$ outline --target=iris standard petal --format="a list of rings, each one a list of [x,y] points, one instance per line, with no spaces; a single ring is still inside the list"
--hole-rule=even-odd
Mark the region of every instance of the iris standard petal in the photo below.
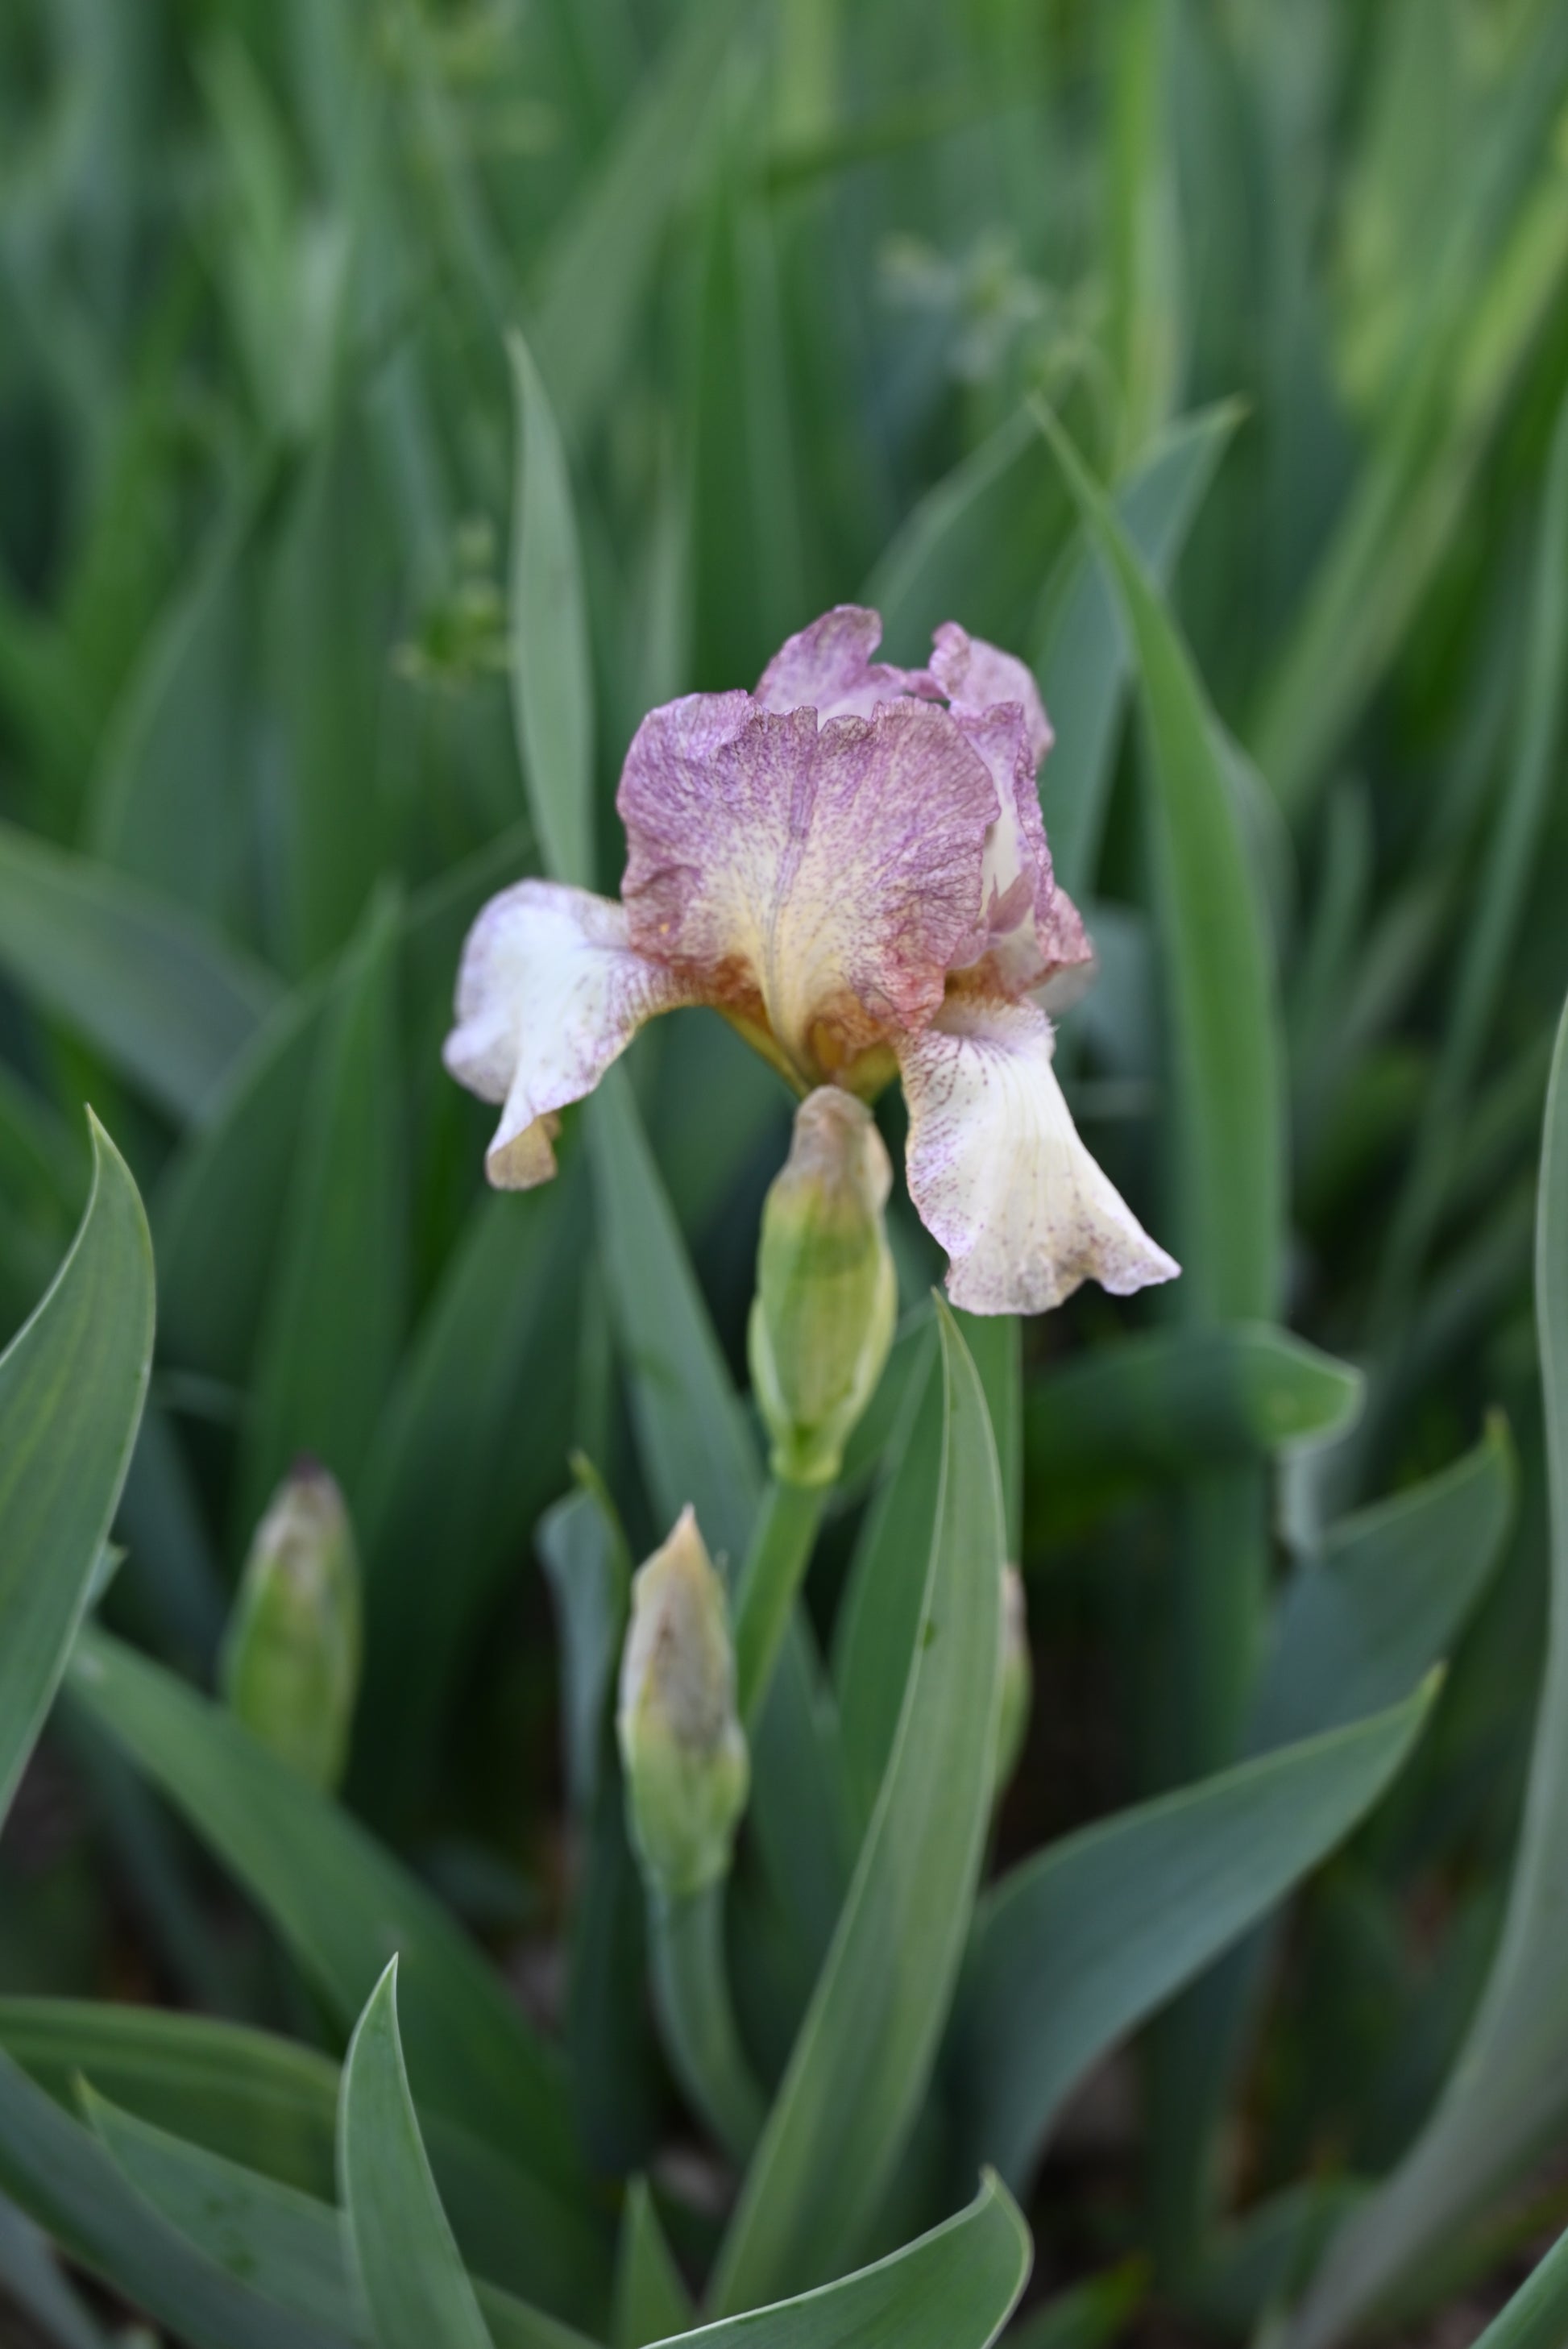
[[[880,704],[911,694],[932,700],[941,697],[935,681],[924,672],[913,672],[871,659],[882,638],[881,615],[866,607],[841,605],[785,642],[760,678],[755,698],[762,708],[781,715],[807,706],[816,710],[820,723],[840,714],[870,718]]]
[[[906,1168],[910,1195],[925,1226],[949,1254],[948,1292],[955,1305],[976,1313],[1041,1312],[1057,1306],[1088,1278],[1121,1295],[1175,1277],[1179,1266],[1146,1235],[1080,1140],[1052,1069],[1053,1036],[1048,1019],[1032,1004],[954,997],[923,1032],[901,1040],[898,1050],[909,1115]]]
[[[766,1030],[805,1085],[843,1073],[897,1030],[920,1026],[942,1003],[946,969],[978,922],[985,836],[998,810],[988,770],[944,709],[911,698],[881,706],[872,719],[836,717],[819,726],[812,707],[776,715],[738,696],[691,697],[648,715],[629,749],[618,799],[630,849],[623,893],[634,947],[681,972],[696,994]]]
[[[486,1156],[487,1174],[498,1188],[528,1189],[549,1179],[557,1171],[552,1143],[562,1108],[587,1095],[649,1017],[694,999],[683,979],[633,948],[623,907],[575,886],[529,878],[496,896],[483,910],[468,936],[457,986],[457,1025],[446,1041],[443,1059],[450,1073],[481,1099],[503,1104],[501,1120]]]
[[[972,637],[958,623],[946,622],[934,630],[931,676],[955,710],[975,715],[1005,704],[1016,705],[1022,711],[1034,766],[1037,770],[1055,738],[1033,674],[1023,661],[980,638]]]
[[[1033,675],[1022,661],[950,622],[935,630],[930,672],[950,701],[954,717],[991,768],[1002,811],[985,846],[984,937],[971,961],[985,961],[1002,990],[1013,996],[1038,990],[1054,1009],[1076,1000],[1092,978],[1094,955],[1077,908],[1055,881],[1039,805],[1037,769],[1055,739]]]
[[[954,711],[954,720],[987,767],[998,795],[999,812],[986,836],[983,863],[983,905],[977,933],[955,967],[965,969],[983,964],[1000,991],[1015,998],[1076,972],[1086,985],[1093,966],[1092,950],[1077,908],[1055,881],[1039,809],[1035,767],[1023,709],[1010,702],[979,712]]]

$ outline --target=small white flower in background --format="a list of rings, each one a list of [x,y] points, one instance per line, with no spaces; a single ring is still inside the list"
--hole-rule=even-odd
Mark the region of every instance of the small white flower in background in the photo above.
[[[906,1180],[917,1213],[951,1257],[947,1287],[954,1303],[975,1313],[1038,1312],[1057,1305],[1088,1278],[1121,1295],[1173,1277],[1179,1268],[1143,1231],[1080,1141],[1053,1071],[1050,1009],[1073,999],[1092,974],[1092,954],[1078,911],[1054,882],[1035,779],[1052,736],[1033,678],[1021,662],[947,623],[936,631],[929,668],[910,671],[873,661],[882,626],[875,612],[842,605],[786,643],[752,693],[693,694],[648,714],[631,744],[617,796],[630,850],[619,904],[565,885],[527,879],[490,901],[465,948],[446,1064],[460,1081],[503,1110],[486,1163],[495,1185],[525,1189],[552,1176],[560,1110],[589,1093],[647,1018],[685,1004],[712,1004],[803,1094],[828,1084],[868,1101],[898,1074],[909,1111]]]

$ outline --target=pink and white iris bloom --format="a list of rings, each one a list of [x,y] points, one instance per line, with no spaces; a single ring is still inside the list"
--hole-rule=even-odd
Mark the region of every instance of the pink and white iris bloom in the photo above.
[[[917,1213],[951,1257],[947,1286],[954,1304],[982,1314],[1052,1309],[1090,1277],[1119,1295],[1172,1278],[1179,1267],[1148,1237],[1079,1140],[1053,1070],[1050,1006],[1072,999],[1092,973],[1092,954],[1078,911],[1054,880],[1037,794],[1036,771],[1053,738],[1034,679],[1021,662],[948,623],[936,631],[929,669],[904,670],[874,661],[882,624],[874,611],[841,605],[784,645],[752,693],[692,694],[649,713],[630,745],[618,793],[630,851],[619,904],[567,885],[529,878],[496,896],[477,919],[463,955],[446,1066],[466,1087],[503,1109],[486,1166],[498,1187],[529,1188],[552,1177],[560,1111],[588,1094],[652,1015],[694,1003],[717,1007],[801,1094],[830,1082],[869,1100],[897,1073],[908,1105],[907,1182]]]

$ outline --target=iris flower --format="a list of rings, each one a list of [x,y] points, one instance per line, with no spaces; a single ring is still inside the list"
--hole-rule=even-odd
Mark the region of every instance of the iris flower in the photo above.
[[[617,793],[629,848],[620,902],[546,879],[521,880],[489,903],[467,939],[446,1061],[454,1077],[502,1112],[486,1162],[493,1185],[523,1190],[551,1178],[561,1110],[587,1095],[650,1017],[685,1005],[712,1005],[802,1094],[831,1083],[869,1101],[897,1075],[908,1104],[907,1183],[916,1212],[949,1257],[953,1301],[975,1313],[1037,1312],[1057,1305],[1088,1278],[1121,1295],[1172,1277],[1179,1268],[1144,1232],[1079,1139],[1054,1072],[1051,1009],[1074,998],[1093,970],[1079,913],[1053,879],[1035,778],[1053,736],[1032,677],[1021,662],[949,623],[936,630],[929,667],[910,671],[875,661],[882,624],[874,611],[841,605],[786,642],[755,690],[691,694],[648,713],[630,746]]]

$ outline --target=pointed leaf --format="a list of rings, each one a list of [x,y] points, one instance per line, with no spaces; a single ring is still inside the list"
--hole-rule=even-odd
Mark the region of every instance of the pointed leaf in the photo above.
[[[67,2111],[76,2113],[77,2083],[84,2076],[127,2115],[245,2172],[330,2204],[335,2194],[335,2131],[340,2067],[315,2051],[246,2027],[161,2009],[69,2000],[0,1999],[0,2045]],[[559,2198],[498,2152],[427,2106],[420,2125],[447,2209],[469,2265],[561,2315],[593,2325],[603,2312],[605,2245],[598,2228],[567,2211]]]
[[[418,2127],[399,2041],[397,2013],[397,1960],[391,1961],[356,2025],[343,2071],[338,2141],[339,2186],[356,2268],[381,2349],[494,2349],[437,2189]]]
[[[195,2349],[350,2349],[350,2337],[294,2314],[262,2297],[190,2246],[122,2177],[106,2150],[5,2057],[0,2054],[0,2185],[68,2255]]]
[[[0,1360],[0,1816],[2,1820],[65,1671],[129,1466],[150,1372],[153,1331],[153,1283],[150,1244],[136,1185],[113,1143],[89,1112],[94,1156],[93,1188],[77,1237],[51,1289]]]
[[[79,2088],[85,2120],[128,2183],[209,2261],[232,2274],[242,2276],[268,2299],[293,2314],[352,2338],[361,2331],[361,2314],[346,2261],[346,2240],[333,2206],[190,2144],[137,2117],[99,2095],[89,2078]]]
[[[697,2318],[691,2296],[667,2244],[646,2179],[639,2177],[632,2180],[624,2204],[617,2259],[612,2349],[646,2349],[646,2345],[693,2330]]]
[[[297,2190],[137,2119],[88,2092],[93,2126],[124,2177],[184,2239],[218,2264],[245,2277],[278,2306],[359,2341],[365,2336],[363,2311],[344,2223],[334,2203]],[[496,2349],[587,2349],[583,2334],[490,2285],[476,2282],[474,2291]]]
[[[1402,1704],[1368,1721],[1242,1765],[1062,1840],[1012,1872],[986,1898],[978,1919],[951,2033],[946,2075],[964,2108],[963,2142],[968,2156],[994,2160],[1013,2180],[1025,2181],[1065,2096],[1105,2053],[1200,1972],[1346,1834],[1399,1769],[1436,1693],[1431,1682]]]
[[[950,1313],[938,1308],[944,1407],[942,1479],[927,1542],[922,1625],[909,1667],[903,1711],[878,1801],[834,1938],[720,2254],[711,2297],[719,2313],[733,2312],[831,2275],[854,2257],[915,2122],[962,1955],[990,1810],[999,1684],[1003,1506],[994,1444],[981,1383]]]
[[[77,2080],[84,2076],[119,2106],[145,2121],[321,2198],[333,2194],[338,2065],[315,2050],[237,2024],[153,2007],[70,1999],[0,1998],[0,2047],[59,2105],[75,2114]]]
[[[554,1600],[560,1633],[563,1734],[568,1790],[578,1817],[585,1819],[593,1809],[606,1739],[609,1697],[620,1655],[627,1615],[632,1566],[624,1533],[602,1483],[585,1461],[577,1459],[578,1488],[551,1508],[538,1528],[535,1544]]]
[[[709,2324],[698,2335],[704,2349],[985,2349],[1005,2325],[1027,2278],[1033,2251],[1023,2217],[999,2180],[987,2174],[975,2199],[965,2209],[889,2258],[799,2297]]]

